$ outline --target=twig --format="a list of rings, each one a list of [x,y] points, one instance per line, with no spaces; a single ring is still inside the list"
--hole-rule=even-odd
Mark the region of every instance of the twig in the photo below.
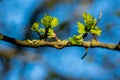
[[[102,17],[102,10],[99,15],[98,19],[95,24],[94,27],[96,26],[101,19]]]
[[[65,47],[69,47],[74,46],[82,47],[95,48],[99,47],[100,48],[104,48],[113,50],[120,51],[120,45],[116,44],[107,44],[96,41],[85,41],[81,44],[67,44],[70,42],[66,40],[58,41],[50,42],[42,40],[18,40],[14,38],[9,37],[2,34],[0,34],[1,37],[0,40],[8,42],[18,46],[27,47],[37,48],[38,47],[53,47],[57,49],[61,49]]]
[[[85,47],[85,52],[83,56],[80,58],[83,59],[87,56],[88,52],[88,47]]]

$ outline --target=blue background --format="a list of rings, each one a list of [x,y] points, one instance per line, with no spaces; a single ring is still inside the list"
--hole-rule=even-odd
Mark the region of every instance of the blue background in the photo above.
[[[64,80],[62,79],[69,80],[120,80],[120,52],[101,48],[89,48],[89,50],[88,55],[84,58],[86,59],[81,59],[81,56],[85,53],[85,49],[81,47],[67,47],[63,49],[59,50],[58,50],[54,48],[45,47],[39,48],[22,48],[3,41],[0,41],[0,52],[6,53],[7,52],[8,53],[12,51],[17,51],[15,56],[6,62],[10,66],[7,71],[6,67],[7,65],[3,64],[3,58],[4,57],[0,58],[0,79],[7,80],[47,80],[45,79],[52,80]],[[101,20],[98,25],[102,30],[102,32],[101,37],[98,37],[98,40],[105,43],[113,43],[117,44],[119,42],[120,38],[120,0],[0,0],[0,33],[4,34],[11,37],[22,40],[27,39],[38,39],[38,37],[35,33],[30,30],[30,28],[34,21],[40,21],[41,17],[42,19],[45,13],[46,13],[59,19],[59,26],[55,28],[55,31],[59,38],[63,40],[73,36],[75,34],[77,34],[77,29],[76,24],[79,20],[83,22],[82,14],[83,12],[87,12],[94,15],[97,19],[101,10],[103,13],[103,15]]]

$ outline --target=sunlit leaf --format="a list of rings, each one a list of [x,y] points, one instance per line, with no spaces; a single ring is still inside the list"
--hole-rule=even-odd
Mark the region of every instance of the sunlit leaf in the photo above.
[[[53,18],[52,23],[51,21],[51,26],[52,28],[58,25],[58,23],[59,23],[57,18]]]
[[[86,33],[85,28],[85,26],[80,22],[78,22],[77,25],[78,29],[78,33],[82,34]]]
[[[48,38],[54,38],[55,36],[55,34],[53,30],[51,28],[48,33]]]
[[[95,27],[90,30],[91,34],[94,34],[100,36],[102,31],[100,28],[96,27]]]
[[[39,32],[39,24],[40,23],[37,22],[33,23],[31,30],[36,31],[34,32]]]
[[[48,34],[48,38],[54,38],[55,37],[55,33],[54,33],[53,29],[49,29]]]
[[[42,20],[41,18],[41,23],[45,26],[43,27],[49,28],[47,27],[52,28],[58,25],[58,23],[59,23],[57,18],[47,15],[46,14]]]
[[[85,24],[84,24],[86,32],[89,32],[91,29],[92,28],[95,26],[96,22],[96,20],[93,15],[92,15],[88,13],[84,12],[83,15],[84,20]]]
[[[52,17],[48,15],[45,15],[43,19],[41,19],[41,22],[44,26],[45,27],[47,28],[48,26],[49,28],[52,20]]]
[[[82,44],[83,40],[84,42],[82,35],[74,35],[74,36],[69,38],[69,41],[73,44]]]
[[[87,23],[87,13],[85,11],[83,14],[84,22]]]

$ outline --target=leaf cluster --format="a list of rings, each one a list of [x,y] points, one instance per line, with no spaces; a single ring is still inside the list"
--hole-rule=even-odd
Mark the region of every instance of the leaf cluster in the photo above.
[[[45,39],[45,35],[46,34],[48,35],[46,37],[49,38],[55,38],[56,36],[55,32],[54,32],[53,28],[57,26],[59,22],[57,18],[50,16],[46,14],[40,21],[40,22],[41,23],[37,22],[34,22],[31,29],[32,30],[37,33],[39,33],[43,36],[44,36]],[[40,23],[44,26],[44,28],[39,28],[40,26]]]
[[[74,35],[74,36],[69,38],[69,40],[72,44],[81,44],[84,40],[85,36],[86,38],[88,33],[89,34],[100,36],[100,35],[102,31],[98,26],[96,26],[97,21],[96,20],[93,15],[91,15],[88,13],[84,12],[83,14],[84,24],[80,22],[77,22],[78,31],[78,35]],[[80,43],[78,43],[78,42],[79,42]]]
[[[82,41],[83,43],[85,36],[86,38],[88,34],[97,35],[95,36],[100,36],[100,35],[102,31],[97,25],[96,27],[97,21],[94,17],[94,16],[88,13],[84,12],[82,16],[83,16],[84,22],[85,23],[77,22],[78,31],[77,29],[78,35],[73,35],[75,36],[71,37],[68,39],[70,43],[75,44],[82,44]],[[58,24],[59,23],[58,18],[53,17],[48,15],[45,15],[40,21],[40,23],[38,22],[33,23],[32,28],[31,28],[34,32],[39,33],[40,33],[40,35],[44,36],[42,39],[46,40],[46,38],[55,38],[57,41],[56,35],[54,31],[54,26],[55,28]],[[41,28],[40,25],[41,23],[44,27],[45,28]]]

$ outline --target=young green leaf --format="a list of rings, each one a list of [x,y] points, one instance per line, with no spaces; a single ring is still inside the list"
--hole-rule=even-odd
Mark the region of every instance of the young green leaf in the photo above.
[[[84,20],[86,28],[87,32],[88,31],[93,27],[94,27],[95,23],[96,25],[96,20],[93,15],[91,15],[88,13],[84,12],[83,15]]]
[[[48,38],[54,38],[55,37],[55,33],[54,33],[53,29],[49,29],[48,34]]]
[[[86,23],[95,22],[96,20],[93,15],[92,15],[88,13],[84,12],[83,14],[84,22]]]
[[[84,22],[86,23],[90,22],[93,17],[93,16],[88,13],[84,12],[83,14]]]
[[[86,33],[85,28],[85,26],[80,22],[78,22],[77,25],[78,29],[78,33],[82,34]]]
[[[43,24],[45,28],[49,28],[47,27],[52,28],[58,25],[58,23],[59,23],[57,18],[47,15],[46,14],[42,20],[41,18],[41,23]]]
[[[69,41],[73,44],[82,44],[83,40],[84,42],[82,35],[74,35],[74,36],[69,38]]]
[[[59,21],[58,23],[58,19],[53,17],[53,19],[51,23],[51,28],[52,28],[58,25]]]
[[[31,30],[35,31],[35,32],[39,33],[39,24],[40,23],[37,22],[33,23]]]
[[[48,15],[45,15],[43,19],[41,19],[41,23],[45,26],[43,27],[47,27],[46,28],[51,26],[50,23],[51,25],[52,17]]]
[[[87,23],[87,13],[85,11],[83,14],[84,22]]]
[[[96,34],[94,35],[100,36],[102,31],[100,28],[96,27],[95,27],[90,30],[91,34]]]

